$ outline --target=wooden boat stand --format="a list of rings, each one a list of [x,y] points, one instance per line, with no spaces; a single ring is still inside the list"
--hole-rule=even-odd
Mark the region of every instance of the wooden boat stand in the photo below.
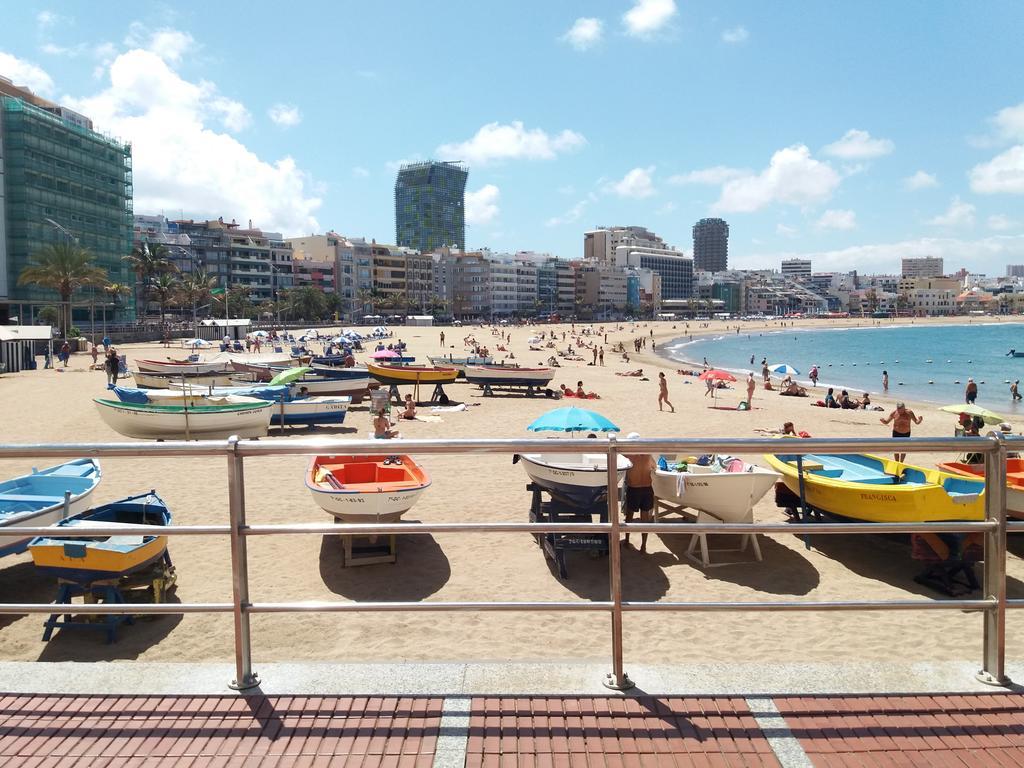
[[[434,389],[429,402],[430,405],[439,404],[446,405],[451,401],[445,392],[441,383],[435,383]],[[404,401],[400,393],[398,384],[392,383],[389,387],[389,402],[393,401],[399,405],[404,405]],[[413,399],[418,406],[423,404],[420,400],[419,382],[416,382],[414,388]]]
[[[761,562],[763,559],[756,533],[740,534],[740,545],[736,547],[722,548],[709,546],[707,534],[692,534],[686,553],[687,558],[705,568],[756,562]],[[655,498],[654,518],[656,522],[668,514],[676,514],[683,517],[687,522],[704,523],[717,523],[724,522],[710,513],[691,509],[681,505],[672,504],[661,499]],[[753,554],[755,560],[743,559],[711,562],[711,553],[745,553],[749,547]],[[753,523],[752,512],[742,522]],[[700,556],[695,555],[699,545]]]
[[[340,535],[342,543],[342,567],[350,567],[379,564],[392,564],[397,562],[397,535],[353,535]],[[345,522],[335,518],[333,522],[342,523]]]
[[[535,396],[544,395],[550,397],[550,394],[546,393],[547,388],[535,384],[519,385],[510,384],[502,385],[498,384],[484,383],[482,386],[483,389],[482,396],[487,397],[493,397],[494,393],[493,388],[504,387],[509,393],[521,391],[524,396],[531,398]]]
[[[164,603],[167,592],[176,584],[176,571],[166,550],[163,558],[148,569],[123,576],[117,579],[99,580],[86,585],[73,581],[58,578],[58,594],[55,603],[71,603],[74,597],[81,596],[85,604],[96,603],[127,603],[125,592],[151,591],[153,603]],[[134,617],[129,614],[98,615],[76,620],[72,614],[51,614],[44,624],[43,642],[49,641],[54,630],[59,627],[105,629],[108,644],[116,642],[117,629],[121,624],[134,625]]]
[[[593,505],[587,508],[580,507],[564,497],[542,488],[534,483],[529,483],[526,490],[533,492],[529,517],[529,522],[560,523],[575,522],[589,523],[599,516],[601,522],[607,522],[607,502],[604,496],[595,501]],[[587,551],[594,557],[608,553],[608,536],[604,534],[567,534],[544,533],[534,534],[534,538],[544,551],[545,557],[555,562],[560,579],[568,578],[566,563],[566,552],[570,550],[577,551]],[[550,495],[550,501],[543,501],[543,493]]]

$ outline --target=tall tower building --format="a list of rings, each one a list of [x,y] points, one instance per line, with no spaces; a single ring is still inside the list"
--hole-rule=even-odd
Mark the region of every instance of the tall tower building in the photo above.
[[[706,218],[697,222],[693,227],[693,252],[695,269],[699,271],[720,272],[728,269],[728,247],[729,227],[726,221],[716,218]]]
[[[443,246],[465,250],[465,220],[464,201],[468,170],[462,163],[428,161],[401,166],[396,179],[394,195],[395,201],[396,239],[398,245],[415,249],[423,253],[430,253]]]

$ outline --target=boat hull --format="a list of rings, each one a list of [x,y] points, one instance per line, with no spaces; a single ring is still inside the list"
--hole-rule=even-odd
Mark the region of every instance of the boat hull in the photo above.
[[[89,536],[89,528],[93,526],[150,525],[157,529],[171,525],[171,515],[163,501],[154,493],[146,494],[107,504],[66,519],[59,523],[60,532],[33,539],[28,547],[37,568],[57,578],[85,585],[101,580],[115,579],[146,568],[165,556],[168,537],[157,534],[141,536]]]
[[[351,397],[319,397],[318,396],[283,402],[283,419],[282,417],[282,403],[275,403],[271,410],[271,423],[278,426],[285,425],[291,426],[338,425],[344,422],[351,401]]]
[[[744,464],[744,470],[739,472],[719,472],[706,467],[690,465],[687,472],[674,472],[657,469],[652,472],[652,485],[655,497],[673,504],[703,511],[724,522],[746,522],[750,520],[753,506],[768,492],[781,477],[780,473],[753,465]]]
[[[579,506],[588,507],[596,503],[607,492],[608,482],[607,461],[606,454],[520,454],[520,459],[528,476],[538,486]],[[620,454],[617,466],[617,486],[622,487],[626,472],[633,464]]]
[[[518,368],[502,366],[467,366],[465,376],[468,382],[479,386],[493,385],[546,386],[554,376],[554,371],[550,368]]]
[[[139,405],[100,399],[94,399],[101,417],[110,428],[124,436],[142,439],[210,439],[225,438],[235,435],[246,438],[267,436],[270,423],[272,403],[262,402],[238,407],[222,408],[207,406],[185,409],[175,406],[165,406]]]
[[[948,473],[909,465],[870,455],[808,455],[804,457],[804,492],[807,503],[819,511],[841,518],[866,522],[894,523],[984,520],[984,497],[983,484]],[[765,459],[771,468],[779,472],[786,486],[796,495],[800,495],[800,483],[794,456],[766,455]],[[850,467],[864,475],[864,480],[845,480],[838,477],[841,467]],[[824,476],[815,472],[825,472],[836,476]],[[903,482],[895,482],[899,476],[905,477]]]
[[[141,371],[133,371],[132,375],[137,386],[143,388],[163,389],[170,388],[173,383],[179,384],[183,381],[188,384],[197,388],[208,387],[229,386],[232,382],[230,373],[194,375],[173,375],[149,373]]]
[[[349,523],[385,522],[398,520],[415,504],[431,483],[426,471],[407,456],[401,456],[402,465],[391,467],[392,472],[388,473],[388,465],[384,465],[385,456],[317,456],[312,459],[306,474],[306,485],[317,505],[341,521]],[[332,467],[342,478],[328,483],[323,469]],[[353,473],[344,468],[357,464],[360,470],[354,482],[346,482]],[[369,472],[375,476],[370,478],[363,470],[368,465],[374,465]]]
[[[487,366],[493,364],[493,358],[489,357],[454,357],[450,355],[448,356],[427,356],[432,365],[442,367],[455,367],[459,372],[459,377],[465,378],[467,366]]]
[[[458,369],[451,367],[400,366],[387,366],[368,363],[367,368],[369,374],[382,384],[442,384],[454,382],[458,375]]]
[[[181,363],[169,361],[137,360],[135,362],[137,369],[144,373],[154,373],[168,375],[191,375],[195,376],[207,374],[224,373],[231,370],[231,363],[227,361],[208,361]]]
[[[17,528],[53,525],[70,516],[83,512],[88,508],[92,492],[103,477],[99,463],[92,459],[78,459],[37,472],[0,483],[0,557],[25,551],[32,537],[17,535]],[[65,510],[65,492],[70,492],[69,503]]]
[[[1018,519],[1024,519],[1024,459],[1008,459],[1007,464],[1008,482],[1006,488],[1006,507],[1008,516]],[[982,479],[986,476],[984,464],[971,464],[955,462],[937,464],[938,469],[964,477]]]

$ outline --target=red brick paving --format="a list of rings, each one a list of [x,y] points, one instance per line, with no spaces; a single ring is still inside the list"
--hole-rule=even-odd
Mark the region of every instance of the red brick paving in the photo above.
[[[502,768],[521,765],[530,768],[574,768],[578,766],[618,768],[642,768],[658,766],[776,766],[780,765],[742,698],[714,697],[612,697],[474,698],[472,702],[466,768]]]
[[[331,765],[340,768],[428,768],[432,765],[443,703],[442,697],[176,696],[129,697],[0,694],[0,765],[4,768],[211,768],[308,768]]]
[[[778,709],[812,761],[818,766],[954,766],[958,768],[981,766],[1016,768],[1024,765],[1024,696],[1017,694],[994,694],[891,696],[808,697],[776,698]]]

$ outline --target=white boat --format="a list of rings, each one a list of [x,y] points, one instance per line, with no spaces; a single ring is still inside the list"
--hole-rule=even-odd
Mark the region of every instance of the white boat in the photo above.
[[[205,439],[226,438],[233,435],[241,437],[262,437],[267,435],[274,406],[272,402],[248,398],[229,397],[219,398],[201,398],[193,395],[186,399],[178,393],[180,400],[175,403],[166,398],[163,404],[145,403],[129,403],[100,398],[94,399],[102,419],[113,430],[125,436],[144,439]]]
[[[168,391],[153,390],[145,392],[159,402],[159,398],[170,395],[180,395],[182,390],[211,397],[244,397],[265,400],[273,403],[271,423],[277,425],[326,425],[343,423],[352,398],[348,396],[296,396],[297,388],[293,385],[274,385],[256,384],[245,386],[234,386],[203,389],[190,387],[188,383],[179,383],[174,384]]]
[[[230,360],[195,360],[177,361],[168,359],[164,361],[148,360],[136,360],[135,363],[138,369],[144,373],[151,373],[181,375],[196,375],[227,372],[231,370]]]
[[[369,377],[365,377],[349,379],[331,379],[317,376],[313,374],[308,374],[295,381],[292,386],[296,394],[334,396],[349,396],[353,398],[353,402],[362,397],[371,386],[377,384],[376,380]],[[235,385],[253,384],[252,382],[243,378],[244,374],[232,378],[230,384]]]
[[[527,474],[534,483],[555,495],[567,498],[579,506],[588,507],[595,503],[599,497],[607,491],[608,479],[607,455],[603,453],[583,454],[560,453],[550,454],[527,453],[518,455]],[[627,470],[631,469],[632,463],[620,453],[617,457],[617,484],[621,487]]]
[[[233,382],[229,373],[195,375],[183,374],[174,375],[166,374],[149,373],[141,371],[132,371],[131,374],[137,386],[146,388],[161,389],[169,388],[175,383],[180,384],[183,380],[191,386],[196,388],[207,387],[230,386]]]
[[[735,523],[752,521],[752,508],[782,477],[780,473],[733,458],[715,459],[709,467],[688,463],[683,471],[656,469],[652,472],[652,484],[655,497],[674,505],[702,511],[723,522]]]
[[[467,365],[465,369],[465,375],[468,382],[482,386],[487,385],[498,385],[543,386],[549,383],[555,374],[554,369],[547,367],[536,367],[532,368],[511,366],[477,366]]]
[[[60,465],[32,472],[0,483],[0,533],[14,535],[0,535],[0,557],[24,551],[32,538],[15,534],[17,528],[54,525],[69,516],[83,512],[89,508],[91,494],[102,477],[99,462],[93,459],[75,459]],[[65,506],[65,493],[69,494]]]
[[[407,455],[395,456],[376,455],[364,456],[314,456],[305,475],[305,483],[317,504],[323,509],[344,522],[383,522],[396,521],[413,506],[432,481],[424,468]]]

